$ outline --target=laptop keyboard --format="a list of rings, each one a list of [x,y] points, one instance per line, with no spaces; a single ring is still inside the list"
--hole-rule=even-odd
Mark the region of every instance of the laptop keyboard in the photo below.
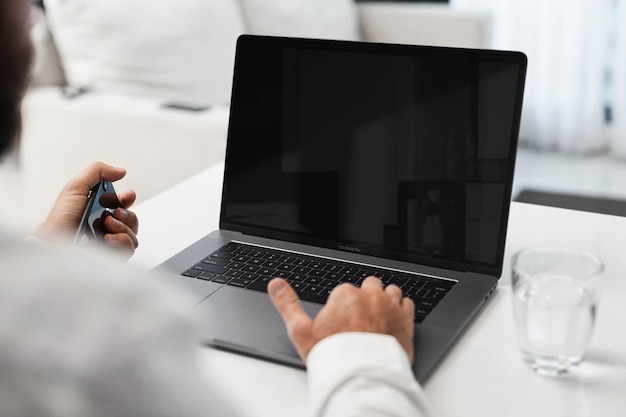
[[[272,278],[279,277],[284,278],[294,289],[302,300],[324,304],[333,288],[344,282],[351,283],[358,287],[365,278],[372,275],[378,277],[385,285],[394,284],[401,288],[404,294],[415,302],[415,322],[420,324],[450,290],[454,286],[455,281],[373,267],[351,263],[332,260],[232,242],[217,250],[181,274],[188,277],[207,280],[216,283],[263,292],[267,292],[267,285]]]

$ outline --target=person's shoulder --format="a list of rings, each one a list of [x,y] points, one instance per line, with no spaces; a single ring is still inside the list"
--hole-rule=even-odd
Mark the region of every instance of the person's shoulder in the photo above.
[[[69,302],[77,308],[84,307],[87,314],[96,310],[96,306],[101,305],[102,311],[112,315],[135,314],[166,316],[187,316],[187,308],[179,295],[167,288],[151,274],[129,267],[121,257],[115,255],[108,249],[97,250],[58,243],[31,241],[20,239],[1,246],[0,251],[0,293],[12,300],[16,307],[21,303],[23,308],[38,303],[41,309],[53,310],[67,308],[63,304]],[[110,310],[107,306],[117,306]]]
[[[197,374],[195,326],[186,304],[169,288],[163,287],[153,275],[132,269],[110,253],[46,242],[29,242],[19,239],[0,248],[0,365],[0,385],[8,392],[18,392],[10,400],[15,409],[48,409],[52,403],[69,408],[58,415],[137,415],[137,405],[141,407],[140,416],[184,414],[190,416],[203,415],[212,397]],[[180,401],[194,397],[190,404]],[[73,407],[78,400],[79,408]]]

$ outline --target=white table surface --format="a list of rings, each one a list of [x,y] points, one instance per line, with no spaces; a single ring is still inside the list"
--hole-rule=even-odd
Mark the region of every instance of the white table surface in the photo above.
[[[518,203],[512,203],[504,269],[498,291],[424,386],[436,415],[449,417],[462,416],[564,416],[571,417],[596,416],[609,417],[626,415],[626,218]],[[510,259],[512,254],[524,247],[545,244],[561,244],[587,248],[601,256],[606,264],[603,291],[599,305],[596,325],[587,356],[576,375],[568,378],[553,379],[536,375],[522,363],[515,336],[510,289]],[[134,208],[140,219],[140,246],[130,264],[143,269],[151,268],[218,227],[223,164],[218,164]],[[246,416],[305,416],[308,398],[305,372],[300,370],[224,352],[200,348],[202,371],[212,374],[217,383],[214,389],[221,391]]]

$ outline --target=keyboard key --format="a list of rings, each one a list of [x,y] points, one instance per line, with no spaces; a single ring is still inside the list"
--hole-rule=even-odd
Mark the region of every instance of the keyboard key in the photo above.
[[[260,276],[260,275],[253,273],[244,273],[241,278],[244,279],[246,279],[250,281],[254,281],[258,279]]]
[[[266,261],[261,264],[261,265],[266,268],[277,269],[280,264],[276,261]]]
[[[245,263],[235,262],[233,262],[228,265],[229,270],[230,269],[233,269],[240,270],[247,266]]]
[[[246,255],[251,256],[249,255],[253,252],[252,249],[242,248],[240,248],[232,252],[238,255]]]
[[[302,292],[314,294],[318,294],[321,292],[324,287],[322,287],[315,285],[309,285],[301,291],[304,291]]]
[[[375,271],[369,270],[360,270],[358,274],[360,277],[364,279],[370,276],[376,276],[376,275]]]
[[[216,258],[227,259],[227,260],[232,258],[237,255],[230,253],[232,252],[217,250],[219,251],[213,252],[210,256],[210,258]]]
[[[417,315],[421,315],[425,316],[431,312],[432,310],[431,308],[417,307],[415,309],[415,314]]]
[[[423,288],[417,288],[413,287],[408,293],[408,296],[412,298],[416,297],[417,298],[426,298],[430,290]]]
[[[229,259],[217,258],[212,256],[210,257],[206,258],[201,262],[211,265],[224,266],[231,262]]]
[[[264,283],[267,285],[272,279],[274,279],[273,277],[269,276],[261,276],[261,277],[256,280],[256,281]]]
[[[285,264],[281,263],[277,268],[278,270],[285,271],[289,271],[289,272],[293,271],[296,267],[295,265],[289,264]]]
[[[229,270],[228,269],[222,266],[212,265],[201,262],[195,265],[194,265],[193,269],[195,269],[207,272],[212,272],[218,274],[222,274]]]
[[[326,276],[328,273],[327,271],[321,270],[317,270],[313,269],[315,270],[310,271],[308,275],[311,276],[322,278]]]
[[[328,297],[332,291],[334,289],[332,288],[327,287],[321,291],[320,294],[320,295]]]
[[[390,284],[395,284],[400,286],[401,285],[406,283],[410,280],[406,277],[395,275],[393,275],[389,277],[389,279],[385,282],[388,282]]]
[[[272,261],[279,261],[282,256],[280,254],[276,253],[269,253],[268,255],[264,257],[266,259]]]
[[[254,258],[251,258],[247,256],[239,255],[232,258],[232,261],[236,262],[245,263],[249,262],[249,261]]]
[[[301,259],[297,259],[293,262],[292,263],[297,266],[302,267],[307,267],[312,261],[305,259],[299,258]]]
[[[217,283],[223,284],[227,283],[230,279],[230,278],[223,276],[219,275],[215,277],[210,281]]]
[[[320,304],[324,304],[328,298],[327,295],[323,295],[305,292],[302,292],[298,294],[301,300],[303,301],[307,301],[316,303]]]
[[[333,272],[329,272],[324,278],[328,280],[335,281],[340,281],[344,274]]]
[[[263,250],[256,250],[258,251],[253,251],[253,253],[249,256],[256,257],[260,257],[264,259],[265,259],[273,253]]]
[[[356,275],[359,273],[359,269],[357,268],[351,267],[347,267],[341,272],[345,275]]]
[[[293,289],[297,292],[303,291],[307,286],[308,288],[308,284],[300,282],[292,282],[291,285]]]
[[[245,287],[248,289],[254,290],[256,291],[267,292],[267,282],[254,281],[252,282]]]
[[[314,285],[318,285],[322,283],[324,280],[321,278],[314,276],[309,276],[303,281],[306,283]]]
[[[294,264],[298,259],[297,257],[288,255],[285,255],[280,259],[282,263]]]
[[[354,284],[358,284],[362,279],[362,278],[352,275],[345,274],[340,280],[342,282],[346,282]]]
[[[431,291],[428,296],[428,297],[436,300],[440,300],[443,299],[446,294],[446,292],[436,291]]]
[[[258,271],[262,268],[259,266],[247,264],[242,268],[240,268],[244,271],[252,273]],[[230,266],[231,268],[233,267],[231,266]]]
[[[423,308],[430,309],[434,308],[437,304],[438,302],[437,300],[427,299],[416,297],[409,297],[414,301],[416,308],[419,307]]]
[[[346,267],[336,264],[328,264],[324,269],[332,273],[340,273]]]
[[[234,253],[237,251],[241,250],[240,246],[238,244],[234,243],[231,242],[223,246],[216,251],[217,252],[227,252]]]
[[[316,285],[322,286],[323,287],[327,287],[331,286],[334,287],[336,282],[334,281],[323,279],[321,279]]]
[[[313,261],[310,265],[309,263],[309,267],[313,269],[323,269],[329,266],[327,265],[329,264],[325,263],[316,261]]]
[[[217,274],[206,272],[202,272],[195,278],[206,280],[212,280]]]
[[[224,273],[224,275],[228,277],[234,278],[238,278],[244,275],[244,272],[242,271],[234,270],[230,270]]]
[[[234,286],[241,288],[244,288],[250,284],[251,284],[251,282],[247,280],[235,278],[227,282],[227,285]]]
[[[289,277],[294,281],[303,282],[308,276],[301,274],[294,273]]]
[[[341,284],[343,283],[339,281],[337,281],[326,280],[321,284],[323,285],[326,287],[327,287],[332,290],[332,289]]]
[[[424,287],[425,288],[440,292],[447,292],[452,288],[454,284],[453,283],[441,282],[429,282],[431,283],[427,283]]]
[[[259,273],[257,274],[268,276],[276,276],[277,271],[275,269],[269,268],[262,268],[256,272]]]
[[[202,272],[201,270],[197,269],[189,269],[181,274],[181,275],[194,278]]]
[[[411,286],[415,288],[422,288],[426,283],[427,282],[422,280],[416,279],[408,279],[406,282],[406,284]]]

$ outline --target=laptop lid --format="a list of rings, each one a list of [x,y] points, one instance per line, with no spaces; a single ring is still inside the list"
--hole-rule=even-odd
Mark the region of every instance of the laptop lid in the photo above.
[[[254,36],[244,35],[238,39],[220,221],[220,228],[246,234],[466,272],[501,276],[527,58],[522,53],[512,52]]]

